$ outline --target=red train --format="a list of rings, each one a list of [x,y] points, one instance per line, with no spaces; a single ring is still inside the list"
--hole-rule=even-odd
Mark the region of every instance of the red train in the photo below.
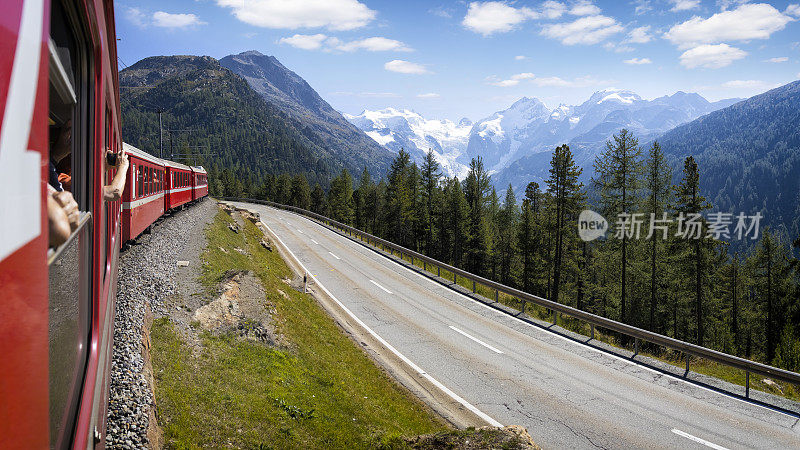
[[[114,7],[112,0],[4,0],[0,5],[0,291],[0,448],[89,448],[104,447],[117,280],[117,264],[121,243],[138,235],[163,213],[207,194],[206,171],[163,161],[131,148],[131,164],[122,201],[103,201],[103,189],[116,175],[103,164],[107,149],[117,153],[122,150]],[[75,198],[80,214],[78,225],[65,242],[51,249],[48,214],[52,173],[58,174],[58,183]]]
[[[124,142],[123,147],[130,158],[129,170],[122,202],[122,242],[125,243],[134,239],[147,229],[166,212],[179,208],[188,203],[199,200],[208,195],[207,172],[200,166],[192,167],[155,157]]]

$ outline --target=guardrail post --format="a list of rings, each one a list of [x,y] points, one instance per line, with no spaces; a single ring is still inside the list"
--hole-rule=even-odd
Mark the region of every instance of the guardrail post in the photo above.
[[[472,288],[472,292],[475,293],[476,293],[476,283],[473,279],[472,286],[473,284]]]
[[[495,289],[495,301],[496,303],[499,302],[499,290]]]
[[[440,272],[441,270],[439,266],[437,266],[437,277],[441,277],[441,273]]]
[[[635,349],[634,356],[638,355],[639,354],[640,342],[638,338],[635,338]]]
[[[522,304],[521,313],[523,313],[524,315],[525,312],[527,301],[526,299],[522,299]]]
[[[595,326],[594,324],[590,324],[591,334],[591,336],[590,334],[592,340],[595,339]]]
[[[454,284],[457,284],[457,275],[454,271],[453,276],[453,280]]]
[[[750,383],[749,378],[750,380],[750,375],[749,371],[746,371],[746,398],[749,398],[750,388]]]
[[[425,261],[423,261],[423,267],[424,271],[427,271],[427,262]]]
[[[689,373],[690,367],[690,355],[688,354],[686,354],[686,371],[685,375],[687,375]]]
[[[557,325],[558,319],[558,313],[556,310],[552,310],[552,321],[553,325]]]
[[[411,258],[411,264],[413,267],[414,263],[414,256],[412,253]]]

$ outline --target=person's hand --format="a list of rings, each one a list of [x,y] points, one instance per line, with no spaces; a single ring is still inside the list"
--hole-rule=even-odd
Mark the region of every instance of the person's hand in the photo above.
[[[80,216],[80,212],[77,204],[70,191],[59,191],[51,195],[57,203],[64,211],[68,220],[71,230],[74,231],[78,226]]]
[[[119,170],[127,170],[127,169],[129,165],[129,160],[128,156],[123,149],[118,156],[118,162],[117,160]]]
[[[69,237],[71,233],[68,219],[66,214],[63,209],[54,198],[53,194],[47,196],[47,204],[49,231],[49,246],[52,248],[56,248],[63,244]]]

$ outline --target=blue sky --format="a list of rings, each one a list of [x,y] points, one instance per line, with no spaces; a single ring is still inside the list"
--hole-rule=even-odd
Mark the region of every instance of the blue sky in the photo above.
[[[115,2],[120,69],[148,56],[182,54],[209,55],[216,58],[252,49],[275,57],[306,80],[335,108],[348,114],[387,107],[410,108],[428,117],[478,120],[506,107],[522,96],[538,97],[550,107],[584,102],[592,92],[609,87],[629,89],[648,99],[679,91],[697,92],[710,100],[750,96],[800,78],[800,4],[783,1],[765,3],[730,0],[544,1],[506,1],[468,2],[337,0],[143,0]]]

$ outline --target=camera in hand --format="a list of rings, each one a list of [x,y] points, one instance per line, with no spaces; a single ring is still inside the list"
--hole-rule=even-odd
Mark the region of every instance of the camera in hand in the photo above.
[[[118,161],[118,156],[117,154],[112,152],[107,152],[109,153],[106,153],[107,164],[110,166],[116,166]]]

